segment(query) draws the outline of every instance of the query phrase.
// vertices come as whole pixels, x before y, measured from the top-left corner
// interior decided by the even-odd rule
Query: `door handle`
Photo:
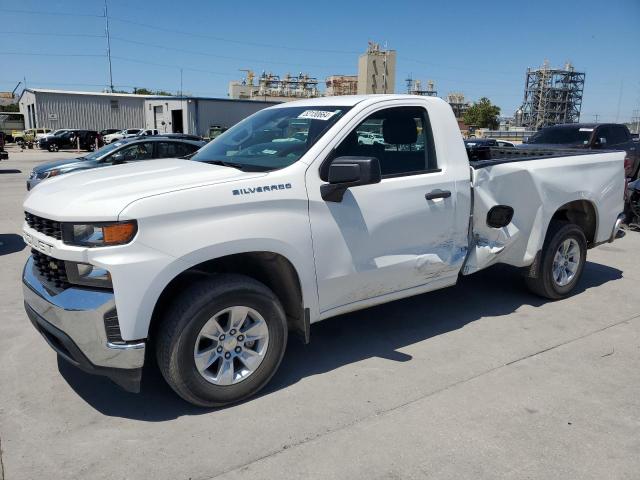
[[[451,192],[447,190],[443,190],[437,189],[425,194],[425,199],[428,200],[432,200],[440,198],[448,198],[451,196]]]

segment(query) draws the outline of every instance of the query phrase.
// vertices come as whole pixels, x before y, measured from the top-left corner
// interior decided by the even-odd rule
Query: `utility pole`
[[[114,91],[112,72],[111,52],[110,41],[109,21],[107,5],[107,0],[104,0],[104,12],[106,33],[107,43],[107,52],[109,69],[110,90],[112,94]]]
[[[594,118],[594,122],[597,123],[598,123],[598,122],[600,115],[598,114],[594,114],[592,115]]]
[[[183,94],[183,70],[184,69],[180,68],[180,95],[182,98]]]

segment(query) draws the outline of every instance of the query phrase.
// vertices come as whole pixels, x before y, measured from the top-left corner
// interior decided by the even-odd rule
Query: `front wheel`
[[[532,276],[527,277],[527,286],[535,294],[551,299],[560,299],[568,296],[580,280],[586,261],[587,242],[583,230],[576,225],[564,222],[553,221],[549,227],[537,269]]]
[[[287,327],[285,313],[278,299],[265,285],[251,278],[240,275],[221,274],[199,280],[193,283],[174,300],[163,317],[157,333],[157,361],[162,374],[171,387],[185,400],[198,406],[213,407],[234,403],[253,395],[266,385],[276,371],[283,357],[287,340]]]

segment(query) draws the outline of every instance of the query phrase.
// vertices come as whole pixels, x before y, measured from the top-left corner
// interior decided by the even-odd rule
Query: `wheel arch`
[[[288,329],[300,335],[306,344],[309,340],[309,309],[305,308],[302,285],[300,275],[291,261],[283,255],[270,251],[249,251],[240,253],[234,253],[203,261],[184,270],[173,277],[165,286],[158,297],[151,316],[148,333],[148,339],[153,338],[160,322],[161,315],[172,298],[196,279],[221,273],[233,273],[245,275],[261,282],[271,289],[281,302],[286,314]]]
[[[547,232],[552,221],[566,221],[575,224],[582,229],[587,240],[587,244],[588,248],[595,246],[599,224],[598,219],[598,212],[596,206],[591,200],[583,199],[576,200],[566,203],[558,208],[552,216],[547,227]]]

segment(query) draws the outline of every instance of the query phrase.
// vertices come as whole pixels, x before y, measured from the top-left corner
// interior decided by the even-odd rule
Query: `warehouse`
[[[209,128],[216,126],[228,128],[250,115],[262,109],[281,102],[268,102],[256,100],[246,100],[200,97],[171,97],[162,96],[145,99],[145,128],[152,129],[158,129],[160,133],[185,133],[208,137]]]
[[[123,129],[128,128],[140,128],[144,123],[144,102],[147,97],[143,95],[55,90],[32,88],[23,90],[19,100],[20,112],[24,114],[25,120],[25,128],[49,128],[53,130],[61,128],[72,128],[94,130],[98,131],[109,128]]]
[[[130,94],[70,91],[30,88],[24,90],[19,100],[20,111],[25,116],[25,128],[49,128],[53,130],[61,128],[73,128],[93,130],[136,128],[156,128],[161,133],[184,133],[204,136],[208,135],[210,127],[215,126],[227,128],[257,111],[280,102],[267,102],[255,100],[241,100],[218,98],[167,96],[155,96]]]

